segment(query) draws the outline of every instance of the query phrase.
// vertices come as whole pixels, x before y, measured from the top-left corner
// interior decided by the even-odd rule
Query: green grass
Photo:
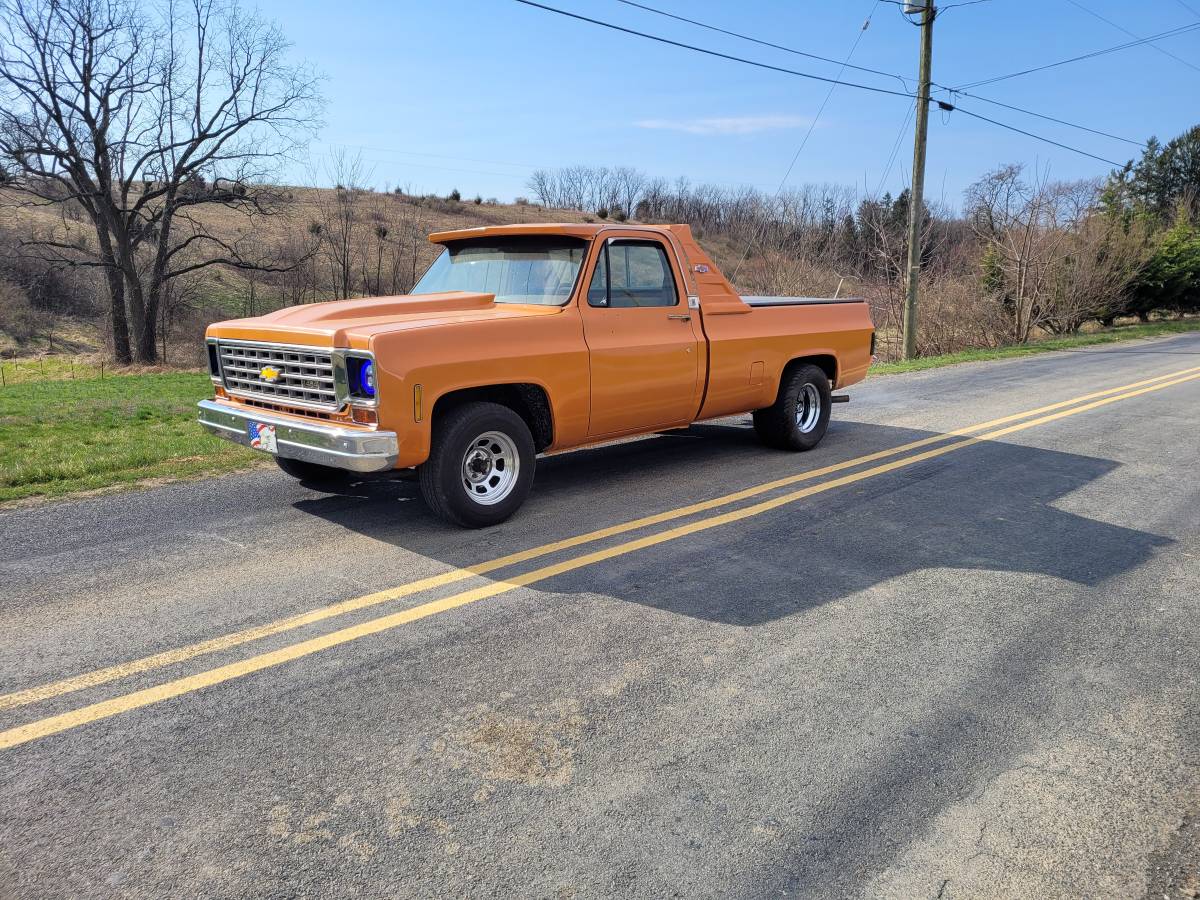
[[[1098,332],[993,349],[971,350],[938,356],[926,357],[903,361],[877,363],[871,367],[870,375],[884,375],[918,371],[961,363],[1014,358],[1092,345],[1105,344],[1134,339],[1189,332],[1200,331],[1200,319],[1187,319],[1138,325],[1123,326]]]
[[[89,379],[48,380],[10,384],[0,390],[0,503],[36,496],[54,496],[148,480],[207,475],[248,468],[262,462],[260,455],[207,434],[196,422],[196,401],[211,395],[212,386],[206,374],[177,372],[132,374]]]
[[[0,360],[0,386],[6,387],[12,385],[37,381],[54,380],[74,380],[98,378],[101,374],[99,358],[58,355],[45,355],[43,356]],[[113,367],[111,363],[105,364],[104,375],[110,374]]]

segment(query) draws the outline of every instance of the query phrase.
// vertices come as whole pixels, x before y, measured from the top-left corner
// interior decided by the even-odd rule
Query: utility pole
[[[909,226],[905,300],[903,312],[903,350],[905,359],[913,359],[917,353],[917,313],[919,278],[921,258],[921,230],[923,214],[923,191],[925,171],[930,93],[933,24],[936,14],[933,0],[912,0],[903,8],[906,13],[921,12],[921,44],[912,176],[909,204]]]

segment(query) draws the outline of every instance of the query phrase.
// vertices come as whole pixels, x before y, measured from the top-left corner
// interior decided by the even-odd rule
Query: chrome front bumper
[[[250,422],[275,426],[278,455],[321,465],[358,472],[378,471],[393,468],[399,456],[399,442],[395,432],[359,430],[323,424],[301,422],[263,412],[247,410],[210,400],[199,401],[199,423],[211,432],[223,438],[250,447],[251,443],[248,427]]]

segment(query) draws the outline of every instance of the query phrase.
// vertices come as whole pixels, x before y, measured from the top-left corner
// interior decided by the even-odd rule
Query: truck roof
[[[668,226],[631,225],[624,223],[531,223],[491,226],[483,226],[435,232],[428,237],[431,243],[441,243],[472,238],[493,236],[530,235],[562,235],[592,240],[602,230],[618,228],[622,230],[644,231],[661,235],[666,233]]]

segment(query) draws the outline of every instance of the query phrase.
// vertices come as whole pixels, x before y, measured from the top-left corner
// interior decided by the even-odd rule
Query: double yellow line
[[[26,705],[170,665],[485,574],[497,570],[634,531],[707,512],[786,487],[894,457],[902,458],[815,484],[753,504],[657,532],[429,602],[223,666],[102,701],[0,732],[0,750],[234,679],[349,642],[645,548],[752,517],[811,496],[886,473],[972,445],[1200,378],[1199,366],[1051,404],[772,481],[714,498],[525,550],[465,568],[450,571],[243,630],[9,694],[0,695],[0,710]]]

